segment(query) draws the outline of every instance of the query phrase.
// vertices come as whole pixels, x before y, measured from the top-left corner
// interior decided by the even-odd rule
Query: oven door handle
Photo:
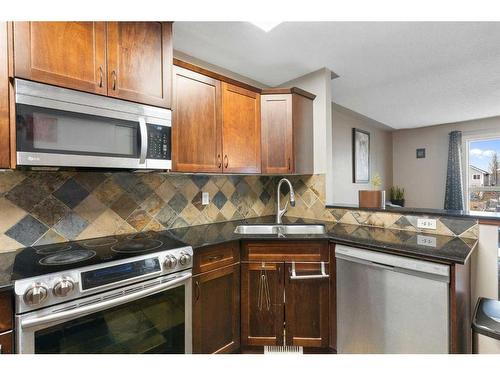
[[[139,121],[140,137],[141,140],[140,145],[140,157],[139,162],[140,164],[144,164],[146,160],[148,149],[148,141],[147,128],[146,121],[144,117],[139,117]]]
[[[62,320],[67,320],[99,311],[132,301],[144,297],[175,287],[183,283],[192,277],[191,271],[188,273],[184,273],[174,279],[158,285],[119,297],[109,300],[96,302],[95,304],[88,305],[70,310],[55,313],[40,317],[21,319],[20,326],[24,329],[40,325],[54,322]]]

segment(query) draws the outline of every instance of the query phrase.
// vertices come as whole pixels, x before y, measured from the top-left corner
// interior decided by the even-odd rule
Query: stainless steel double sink
[[[289,235],[312,234],[310,235],[319,234],[326,234],[325,225],[305,224],[304,225],[298,224],[293,224],[289,225],[285,224],[258,224],[256,225],[240,225],[236,227],[234,233],[238,234],[259,235],[257,234],[268,235],[276,234],[281,235]]]

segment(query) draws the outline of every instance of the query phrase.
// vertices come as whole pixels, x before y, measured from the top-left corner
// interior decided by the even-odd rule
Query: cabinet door
[[[261,141],[260,118],[260,94],[254,92],[243,88],[226,83],[222,83],[222,123],[223,135],[222,133],[223,165],[224,171],[230,173],[260,173],[261,169]]]
[[[0,293],[0,332],[11,330],[13,326],[13,296],[10,290]]]
[[[224,353],[230,353],[239,349],[240,345],[240,276],[239,263],[229,266],[194,276],[193,279],[193,352],[201,354]]]
[[[262,173],[293,173],[293,134],[292,111],[292,94],[283,94],[281,95],[261,95],[262,143]]]
[[[286,301],[285,307],[286,327],[286,345],[309,347],[322,347],[327,348],[329,344],[329,278],[316,278],[292,279],[292,263],[286,263],[285,289]],[[295,263],[296,275],[305,277],[309,275],[319,275],[321,271],[320,263]],[[328,263],[325,268],[328,273]]]
[[[253,263],[241,263],[241,281],[242,285],[241,290],[241,336],[242,346],[270,346],[283,345],[284,319],[284,299],[283,276],[283,263],[270,263],[257,262]]]
[[[17,77],[94,93],[106,94],[106,37],[105,22],[14,22],[14,73]]]
[[[0,22],[0,168],[10,168],[10,145],[9,98],[8,62],[7,33],[7,22]]]
[[[173,55],[172,50],[172,24],[156,22],[107,22],[108,72],[108,95],[124,99],[162,107],[170,108],[172,72]]]
[[[0,354],[12,354],[13,352],[13,336],[12,331],[9,331],[4,333],[0,333]]]
[[[172,136],[173,164],[173,170],[181,172],[222,172],[221,129],[221,90],[220,81],[180,67],[174,67],[174,88]]]

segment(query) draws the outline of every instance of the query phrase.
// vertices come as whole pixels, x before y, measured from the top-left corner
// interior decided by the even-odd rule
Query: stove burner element
[[[89,248],[96,247],[107,246],[115,244],[118,240],[114,238],[110,237],[112,238],[98,238],[90,240],[85,241],[81,244],[84,246]]]
[[[54,266],[75,263],[90,259],[96,255],[96,251],[80,249],[79,250],[59,252],[52,255],[47,256],[41,259],[39,262],[42,265]]]
[[[61,244],[56,244],[44,246],[36,250],[36,253],[41,255],[45,255],[57,253],[70,250],[73,247],[67,243],[59,243]]]
[[[162,241],[151,239],[145,239],[132,239],[118,243],[118,244],[111,247],[111,250],[120,253],[133,253],[138,252],[138,253],[147,251],[155,249],[163,245]]]

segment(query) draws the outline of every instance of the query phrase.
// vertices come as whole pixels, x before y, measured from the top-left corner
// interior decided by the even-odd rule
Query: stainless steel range
[[[16,349],[18,353],[191,353],[191,288],[192,248],[162,233],[149,232],[131,236],[121,235],[24,249],[17,255],[14,266],[16,309]]]

